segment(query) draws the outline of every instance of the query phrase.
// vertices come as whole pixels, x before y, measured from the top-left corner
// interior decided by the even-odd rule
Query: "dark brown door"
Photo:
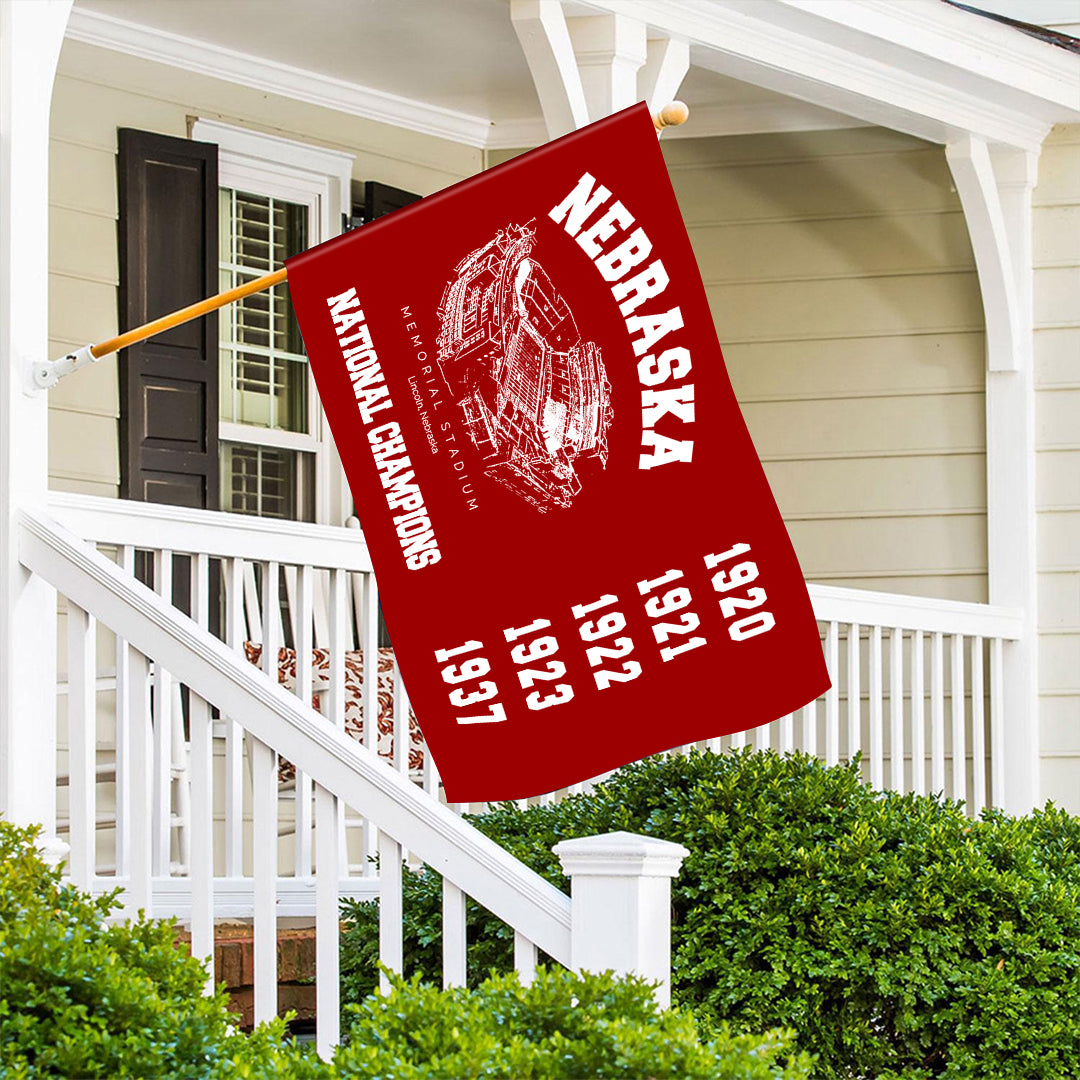
[[[217,146],[130,129],[119,129],[119,318],[121,329],[129,329],[217,292],[218,229]],[[192,321],[123,351],[119,359],[122,498],[211,509],[219,508],[217,316],[212,315]]]

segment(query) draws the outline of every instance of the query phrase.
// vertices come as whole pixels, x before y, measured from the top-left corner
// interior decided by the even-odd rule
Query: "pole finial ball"
[[[686,122],[689,116],[689,107],[681,101],[673,101],[662,108],[654,117],[655,126],[659,130],[667,127],[680,125]]]

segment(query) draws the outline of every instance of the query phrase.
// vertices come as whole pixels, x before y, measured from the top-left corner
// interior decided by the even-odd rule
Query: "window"
[[[315,509],[313,494],[319,423],[306,355],[286,285],[247,297],[223,310],[219,319],[220,421],[246,442],[223,439],[221,446],[221,486],[223,510],[313,521]],[[219,193],[219,261],[220,289],[229,289],[279,268],[287,258],[310,247],[311,217],[309,205],[221,186]],[[272,433],[289,433],[306,438],[292,440],[293,445],[265,442]]]
[[[233,512],[300,520],[330,521],[329,439],[286,284],[251,296],[222,310],[219,316],[221,509]],[[219,288],[228,289],[280,268],[286,259],[338,233],[343,209],[349,206],[351,156],[200,119],[193,125],[192,138],[219,143]]]

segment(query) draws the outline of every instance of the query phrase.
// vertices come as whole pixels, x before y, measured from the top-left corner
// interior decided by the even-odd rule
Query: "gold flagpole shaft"
[[[287,276],[287,269],[283,267],[276,271],[178,310],[91,347],[92,356],[97,359],[125,348],[248,296],[268,289],[285,281]]]
[[[97,359],[147,339],[183,323],[187,322],[248,296],[268,289],[287,280],[287,271],[284,267],[276,271],[147,323],[101,343],[91,346],[91,354]],[[675,101],[663,107],[653,118],[654,126],[658,132],[668,127],[680,125],[688,120],[689,108],[681,102]]]

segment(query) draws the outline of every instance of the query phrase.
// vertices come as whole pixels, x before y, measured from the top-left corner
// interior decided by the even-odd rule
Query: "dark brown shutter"
[[[217,146],[130,129],[119,129],[119,316],[121,329],[129,329],[217,292],[218,226]],[[121,463],[121,496],[130,499],[212,509],[219,508],[217,314],[190,322],[121,352],[119,360]]]
[[[419,195],[375,181],[366,181],[364,187],[364,221],[371,221],[419,200]]]
[[[352,216],[346,224],[346,228],[355,228],[410,204],[420,200],[422,196],[375,181],[365,181],[362,185],[358,182],[353,182],[353,199]]]

